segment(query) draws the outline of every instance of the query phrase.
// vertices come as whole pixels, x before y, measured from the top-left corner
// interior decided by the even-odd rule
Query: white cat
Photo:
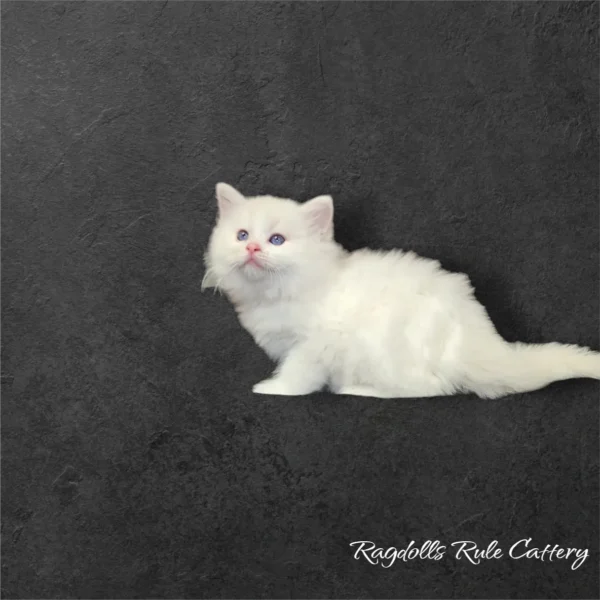
[[[468,276],[444,271],[439,262],[401,251],[380,252],[367,249],[349,253],[333,241],[333,202],[331,196],[319,196],[303,204],[270,196],[246,197],[224,182],[216,186],[219,214],[205,258],[207,269],[201,288],[214,287],[224,292],[233,304],[243,327],[278,365],[272,377],[254,385],[254,393],[281,395],[305,395],[327,387],[335,393],[379,397],[418,397],[448,395],[459,392],[474,392],[485,399],[538,389],[554,381],[582,377],[600,379],[600,353],[582,347],[553,343],[538,345],[506,342],[496,331],[485,309],[475,300]]]

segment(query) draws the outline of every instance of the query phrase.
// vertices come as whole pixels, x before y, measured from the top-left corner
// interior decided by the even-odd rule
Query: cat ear
[[[302,206],[302,210],[308,215],[309,221],[315,232],[327,239],[333,239],[333,213],[334,215],[333,198],[329,195],[323,195],[314,198],[306,202]]]
[[[232,208],[246,202],[246,198],[232,186],[222,182],[216,184],[216,194],[218,205],[219,217],[226,215]]]

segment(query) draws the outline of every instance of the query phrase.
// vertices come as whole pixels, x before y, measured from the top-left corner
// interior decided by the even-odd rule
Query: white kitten
[[[223,291],[234,305],[242,325],[278,365],[272,377],[253,386],[256,393],[287,395],[306,395],[327,386],[335,393],[383,397],[418,397],[447,395],[462,391],[473,392],[485,398],[538,389],[554,381],[580,377],[600,378],[600,354],[581,347],[554,343],[538,345],[506,342],[497,332],[485,310],[476,300],[467,276],[442,270],[440,263],[397,250],[386,253],[365,249],[349,253],[333,241],[333,204],[331,196],[320,196],[303,204],[270,196],[247,198],[227,184],[219,183],[216,189],[219,213],[205,258],[207,269],[202,288],[215,287]]]

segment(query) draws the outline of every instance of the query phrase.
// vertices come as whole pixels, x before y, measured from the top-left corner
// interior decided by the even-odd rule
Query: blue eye
[[[237,238],[239,241],[243,241],[247,239],[248,239],[248,232],[244,230],[239,230],[237,234]]]
[[[285,242],[285,238],[281,235],[279,234],[274,234],[269,238],[269,242],[274,245],[281,245]]]

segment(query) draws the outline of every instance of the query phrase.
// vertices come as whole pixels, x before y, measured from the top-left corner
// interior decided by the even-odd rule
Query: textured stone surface
[[[480,3],[2,2],[2,342],[2,585],[5,598],[246,598],[250,597],[431,598],[593,598],[598,594],[598,383],[572,380],[534,393],[486,403],[472,396],[403,401],[336,398],[324,393],[301,399],[254,396],[248,391],[271,367],[238,324],[223,298],[200,293],[201,257],[215,214],[214,183],[227,180],[248,194],[265,192],[301,198],[332,192],[338,207],[337,237],[348,247],[405,247],[440,260],[449,269],[467,271],[502,334],[510,340],[570,342],[599,347],[598,68],[598,3]],[[387,546],[429,539],[511,543],[521,538],[588,548],[593,554],[577,572],[563,562],[496,560],[474,566],[447,556],[440,562],[414,561],[385,569],[352,559],[349,542],[366,538]]]

